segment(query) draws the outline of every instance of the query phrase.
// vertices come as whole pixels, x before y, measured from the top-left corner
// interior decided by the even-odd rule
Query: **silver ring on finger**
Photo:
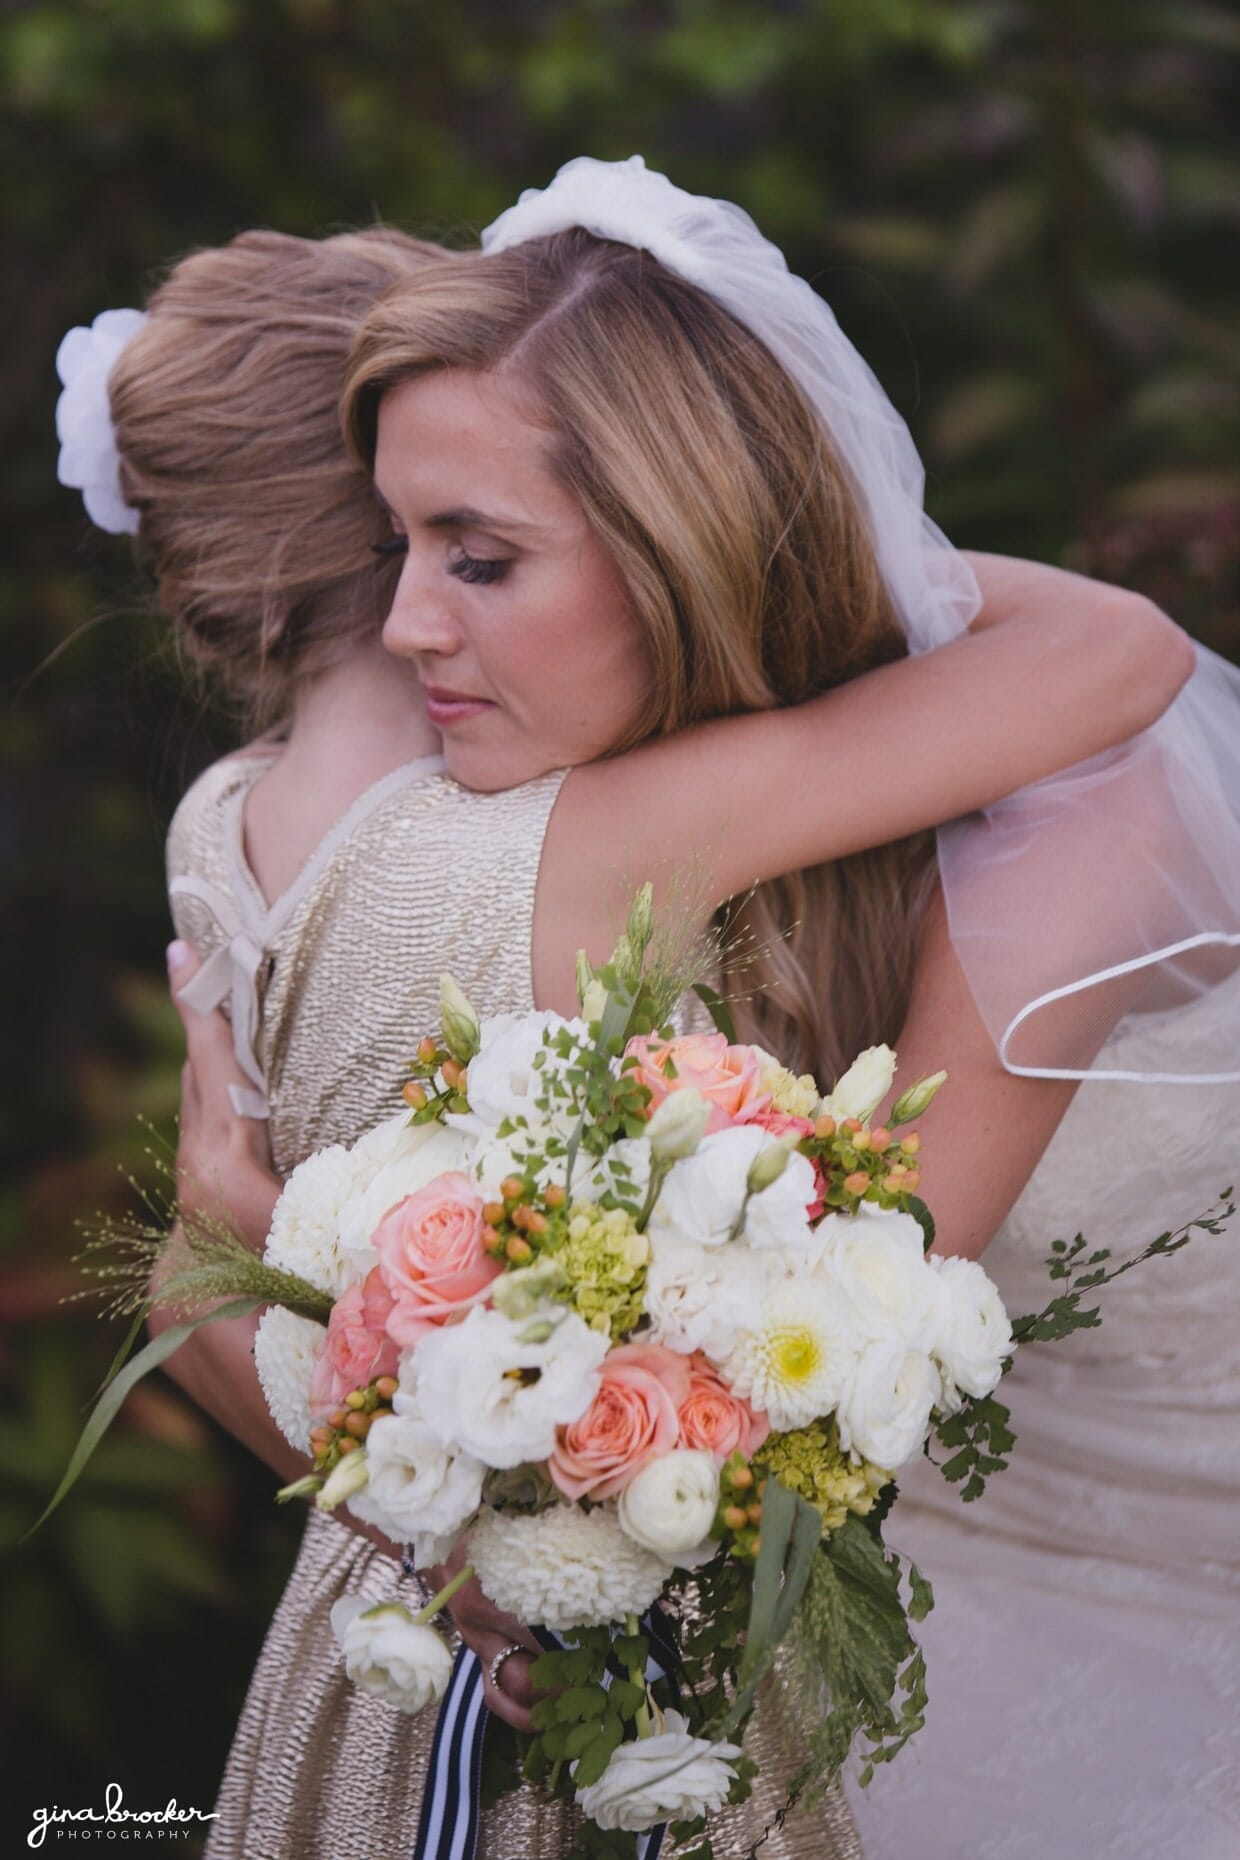
[[[517,1643],[510,1643],[501,1648],[490,1664],[489,1671],[490,1682],[496,1690],[503,1691],[500,1682],[500,1673],[504,1664],[511,1656],[529,1651],[521,1644]]]

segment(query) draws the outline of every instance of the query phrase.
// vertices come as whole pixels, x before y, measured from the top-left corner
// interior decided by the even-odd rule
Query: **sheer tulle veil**
[[[1240,1049],[1234,1016],[1217,1016],[1215,1049],[1196,1040],[1183,1051],[1183,1069],[1153,1071],[1114,1062],[1113,1029],[1137,1015],[1165,1013],[1231,982],[1240,948],[1240,672],[1200,647],[1197,671],[1163,719],[1131,743],[1018,792],[982,813],[940,829],[939,861],[953,939],[983,1018],[1009,1071],[1031,1076],[1117,1078],[1158,1083],[1240,1081]],[[482,234],[483,249],[492,252],[574,227],[642,249],[710,295],[764,342],[822,419],[865,513],[879,565],[913,652],[931,651],[964,631],[980,603],[970,567],[924,513],[924,470],[908,429],[825,303],[736,204],[684,192],[635,156],[624,162],[573,159],[544,190],[528,190]]]

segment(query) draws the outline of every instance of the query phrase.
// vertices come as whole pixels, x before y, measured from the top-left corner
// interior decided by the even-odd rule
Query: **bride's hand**
[[[176,1166],[180,1207],[224,1221],[258,1252],[264,1244],[282,1184],[272,1169],[266,1122],[236,1115],[229,1097],[229,1086],[250,1087],[235,1058],[230,1025],[219,1010],[204,1015],[185,1005],[179,993],[199,971],[201,963],[190,945],[179,940],[169,946],[168,963],[173,1000],[185,1029],[187,1057],[182,1073],[182,1097]]]
[[[530,1664],[543,1651],[531,1630],[513,1616],[502,1612],[486,1597],[475,1577],[455,1593],[448,1609],[464,1641],[478,1657],[484,1677],[484,1697],[488,1708],[519,1732],[530,1734],[534,1729],[529,1709],[539,1695],[530,1677]],[[432,1591],[443,1586],[465,1564],[468,1546],[462,1541],[442,1566],[423,1572],[423,1579]],[[496,1684],[491,1677],[492,1665],[506,1648],[516,1646],[523,1649],[504,1658]]]

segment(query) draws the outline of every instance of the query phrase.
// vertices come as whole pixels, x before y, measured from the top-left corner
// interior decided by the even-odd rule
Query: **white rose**
[[[378,1259],[370,1240],[384,1215],[402,1200],[426,1187],[439,1174],[464,1168],[471,1146],[463,1135],[436,1122],[413,1126],[404,1114],[387,1121],[362,1139],[353,1151],[358,1168],[364,1172],[357,1191],[340,1215],[340,1242],[343,1255],[348,1262],[350,1283],[362,1279]]]
[[[896,1067],[896,1054],[885,1044],[868,1048],[861,1053],[822,1101],[821,1112],[840,1120],[850,1117],[864,1120],[868,1118],[891,1089]]]
[[[758,1156],[772,1144],[769,1134],[758,1126],[741,1124],[705,1137],[694,1154],[675,1164],[661,1190],[647,1228],[655,1245],[661,1236],[676,1242],[714,1248],[726,1243],[746,1198],[748,1172]],[[814,1172],[807,1158],[793,1153],[775,1183],[749,1199],[744,1233],[754,1247],[808,1246],[811,1232],[806,1211],[814,1197]]]
[[[1001,1378],[1003,1362],[1013,1349],[1011,1325],[998,1290],[978,1262],[963,1258],[934,1256],[928,1263],[936,1278],[939,1293],[936,1334],[929,1345],[942,1374],[942,1406],[949,1412],[959,1407],[963,1395],[984,1396],[990,1394]]]
[[[548,1069],[563,1065],[546,1043],[566,1027],[582,1040],[588,1040],[588,1026],[580,1019],[567,1020],[552,1012],[505,1014],[482,1020],[479,1050],[469,1064],[467,1090],[471,1113],[481,1125],[495,1130],[505,1119],[523,1117],[533,1121],[541,1117],[537,1104]]]
[[[815,1231],[816,1255],[842,1293],[860,1340],[898,1340],[926,1351],[932,1350],[939,1302],[936,1281],[925,1258],[923,1230],[911,1215],[862,1204],[856,1215],[830,1214]]]
[[[372,1604],[363,1597],[345,1596],[333,1603],[330,1613],[331,1628],[341,1647],[350,1679],[366,1692],[407,1713],[414,1714],[442,1697],[451,1675],[452,1657],[440,1636],[428,1626],[417,1623],[408,1609],[397,1603]]]
[[[576,1421],[590,1405],[599,1384],[599,1368],[610,1347],[610,1338],[591,1329],[577,1313],[552,1306],[514,1323],[497,1311],[474,1307],[462,1323],[443,1326],[420,1339],[412,1361],[417,1389],[429,1421],[445,1446],[500,1469],[547,1458],[555,1447],[557,1427]]]
[[[348,1501],[351,1512],[399,1543],[411,1543],[416,1565],[423,1568],[440,1561],[480,1503],[485,1469],[479,1461],[466,1455],[451,1456],[420,1414],[407,1412],[378,1418],[366,1436],[367,1486]]]
[[[740,1746],[722,1742],[715,1743],[690,1735],[687,1718],[672,1709],[664,1713],[662,1733],[618,1746],[600,1780],[576,1793],[581,1810],[602,1828],[641,1831],[665,1820],[690,1819],[723,1806],[736,1774],[732,1766],[741,1753]]]
[[[617,1508],[619,1520],[626,1533],[642,1546],[676,1563],[684,1555],[706,1548],[712,1554],[715,1546],[707,1540],[718,1507],[720,1487],[718,1468],[714,1456],[702,1450],[676,1449],[648,1463],[620,1495]]]
[[[685,1355],[701,1350],[714,1361],[723,1361],[733,1349],[738,1331],[750,1323],[764,1296],[768,1277],[766,1256],[757,1255],[744,1245],[711,1248],[671,1244],[665,1239],[653,1248],[643,1295],[645,1309],[651,1320],[650,1340]]]
[[[925,1440],[932,1411],[940,1394],[940,1379],[935,1364],[925,1351],[909,1348],[899,1339],[871,1343],[863,1350],[838,1403],[836,1413],[841,1445],[880,1467],[893,1472],[919,1452]]]

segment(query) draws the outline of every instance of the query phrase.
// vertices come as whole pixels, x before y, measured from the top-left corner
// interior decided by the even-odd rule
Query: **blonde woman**
[[[599,658],[633,635],[609,565],[592,562],[602,577],[546,589],[529,611],[554,623],[551,655],[532,659],[522,688],[527,726],[553,758],[544,773],[503,766],[407,776],[410,742],[397,707],[351,699],[346,660],[293,686],[288,740],[212,770],[186,801],[169,842],[178,922],[211,960],[199,974],[188,956],[178,979],[204,1007],[223,990],[232,1008],[239,1092],[265,1092],[275,1160],[286,1171],[308,1148],[351,1135],[382,1112],[399,1077],[410,1028],[433,1013],[434,975],[450,959],[487,1008],[561,1004],[572,981],[563,950],[610,933],[609,902],[580,897],[555,848],[561,806],[606,769],[622,780],[623,832],[611,838],[616,866],[643,863],[670,791],[693,798],[695,763],[715,768],[709,785],[777,752],[779,733],[791,732],[781,804],[808,790],[816,823],[783,852],[832,856],[974,804],[1148,722],[1183,676],[1183,652],[1163,622],[1139,604],[1013,565],[982,564],[996,625],[926,661],[900,664],[779,716],[734,716],[688,737],[680,768],[648,778],[649,758],[679,747],[673,739],[562,778],[561,769],[612,749],[639,726],[605,707],[633,686],[600,680]],[[365,1854],[413,1835],[427,1730],[348,1693],[325,1625],[329,1601],[346,1586],[388,1592],[398,1567],[328,1522],[316,1518],[258,1670],[229,1771],[213,1852]],[[217,1089],[223,1066],[215,1018],[192,1013],[188,1160],[239,1209],[252,1188],[258,1238],[265,1179],[250,1134]],[[203,1350],[185,1353],[184,1375],[246,1438],[268,1443],[244,1338],[202,1340]],[[126,399],[142,386],[141,344],[137,339],[113,382],[126,487],[147,523],[161,496],[176,494],[126,448]],[[485,1819],[490,1853],[556,1851],[556,1822],[523,1797]],[[1019,677],[1050,679],[1059,649],[1077,653],[1082,683],[1051,720],[1012,700]],[[849,550],[867,551],[863,533],[831,516],[842,550],[830,564],[881,620],[882,598],[871,577],[850,571]],[[496,585],[454,535],[439,570],[448,591]],[[447,684],[431,691],[432,720],[453,730],[482,694]],[[1054,606],[1063,592],[1104,622],[1050,618],[1039,634],[1020,608],[1032,598]],[[891,748],[885,765],[898,792],[889,810],[859,771],[879,741]],[[512,1658],[487,1696],[518,1720],[522,1662]],[[745,811],[728,809],[706,835],[712,857],[722,828],[730,841]],[[976,708],[978,741],[961,750],[958,706]],[[323,794],[314,781],[352,770],[353,795]],[[560,906],[597,913],[560,936]],[[876,659],[900,656],[900,642],[879,626]],[[538,709],[551,670],[567,703]],[[741,1852],[762,1829],[746,1822],[728,1835]],[[821,1827],[790,1838],[825,1852]],[[716,630],[721,662],[733,651],[725,626]],[[742,693],[748,704],[796,692]],[[666,848],[664,868],[683,854],[683,840]],[[382,761],[378,787],[355,792]],[[707,497],[683,521],[700,528]],[[684,624],[688,647],[701,607]],[[805,585],[824,574],[819,553]],[[288,483],[302,489],[292,453]],[[831,603],[830,574],[816,591]],[[562,845],[574,845],[571,811]],[[1100,722],[1104,692],[1115,706]]]

